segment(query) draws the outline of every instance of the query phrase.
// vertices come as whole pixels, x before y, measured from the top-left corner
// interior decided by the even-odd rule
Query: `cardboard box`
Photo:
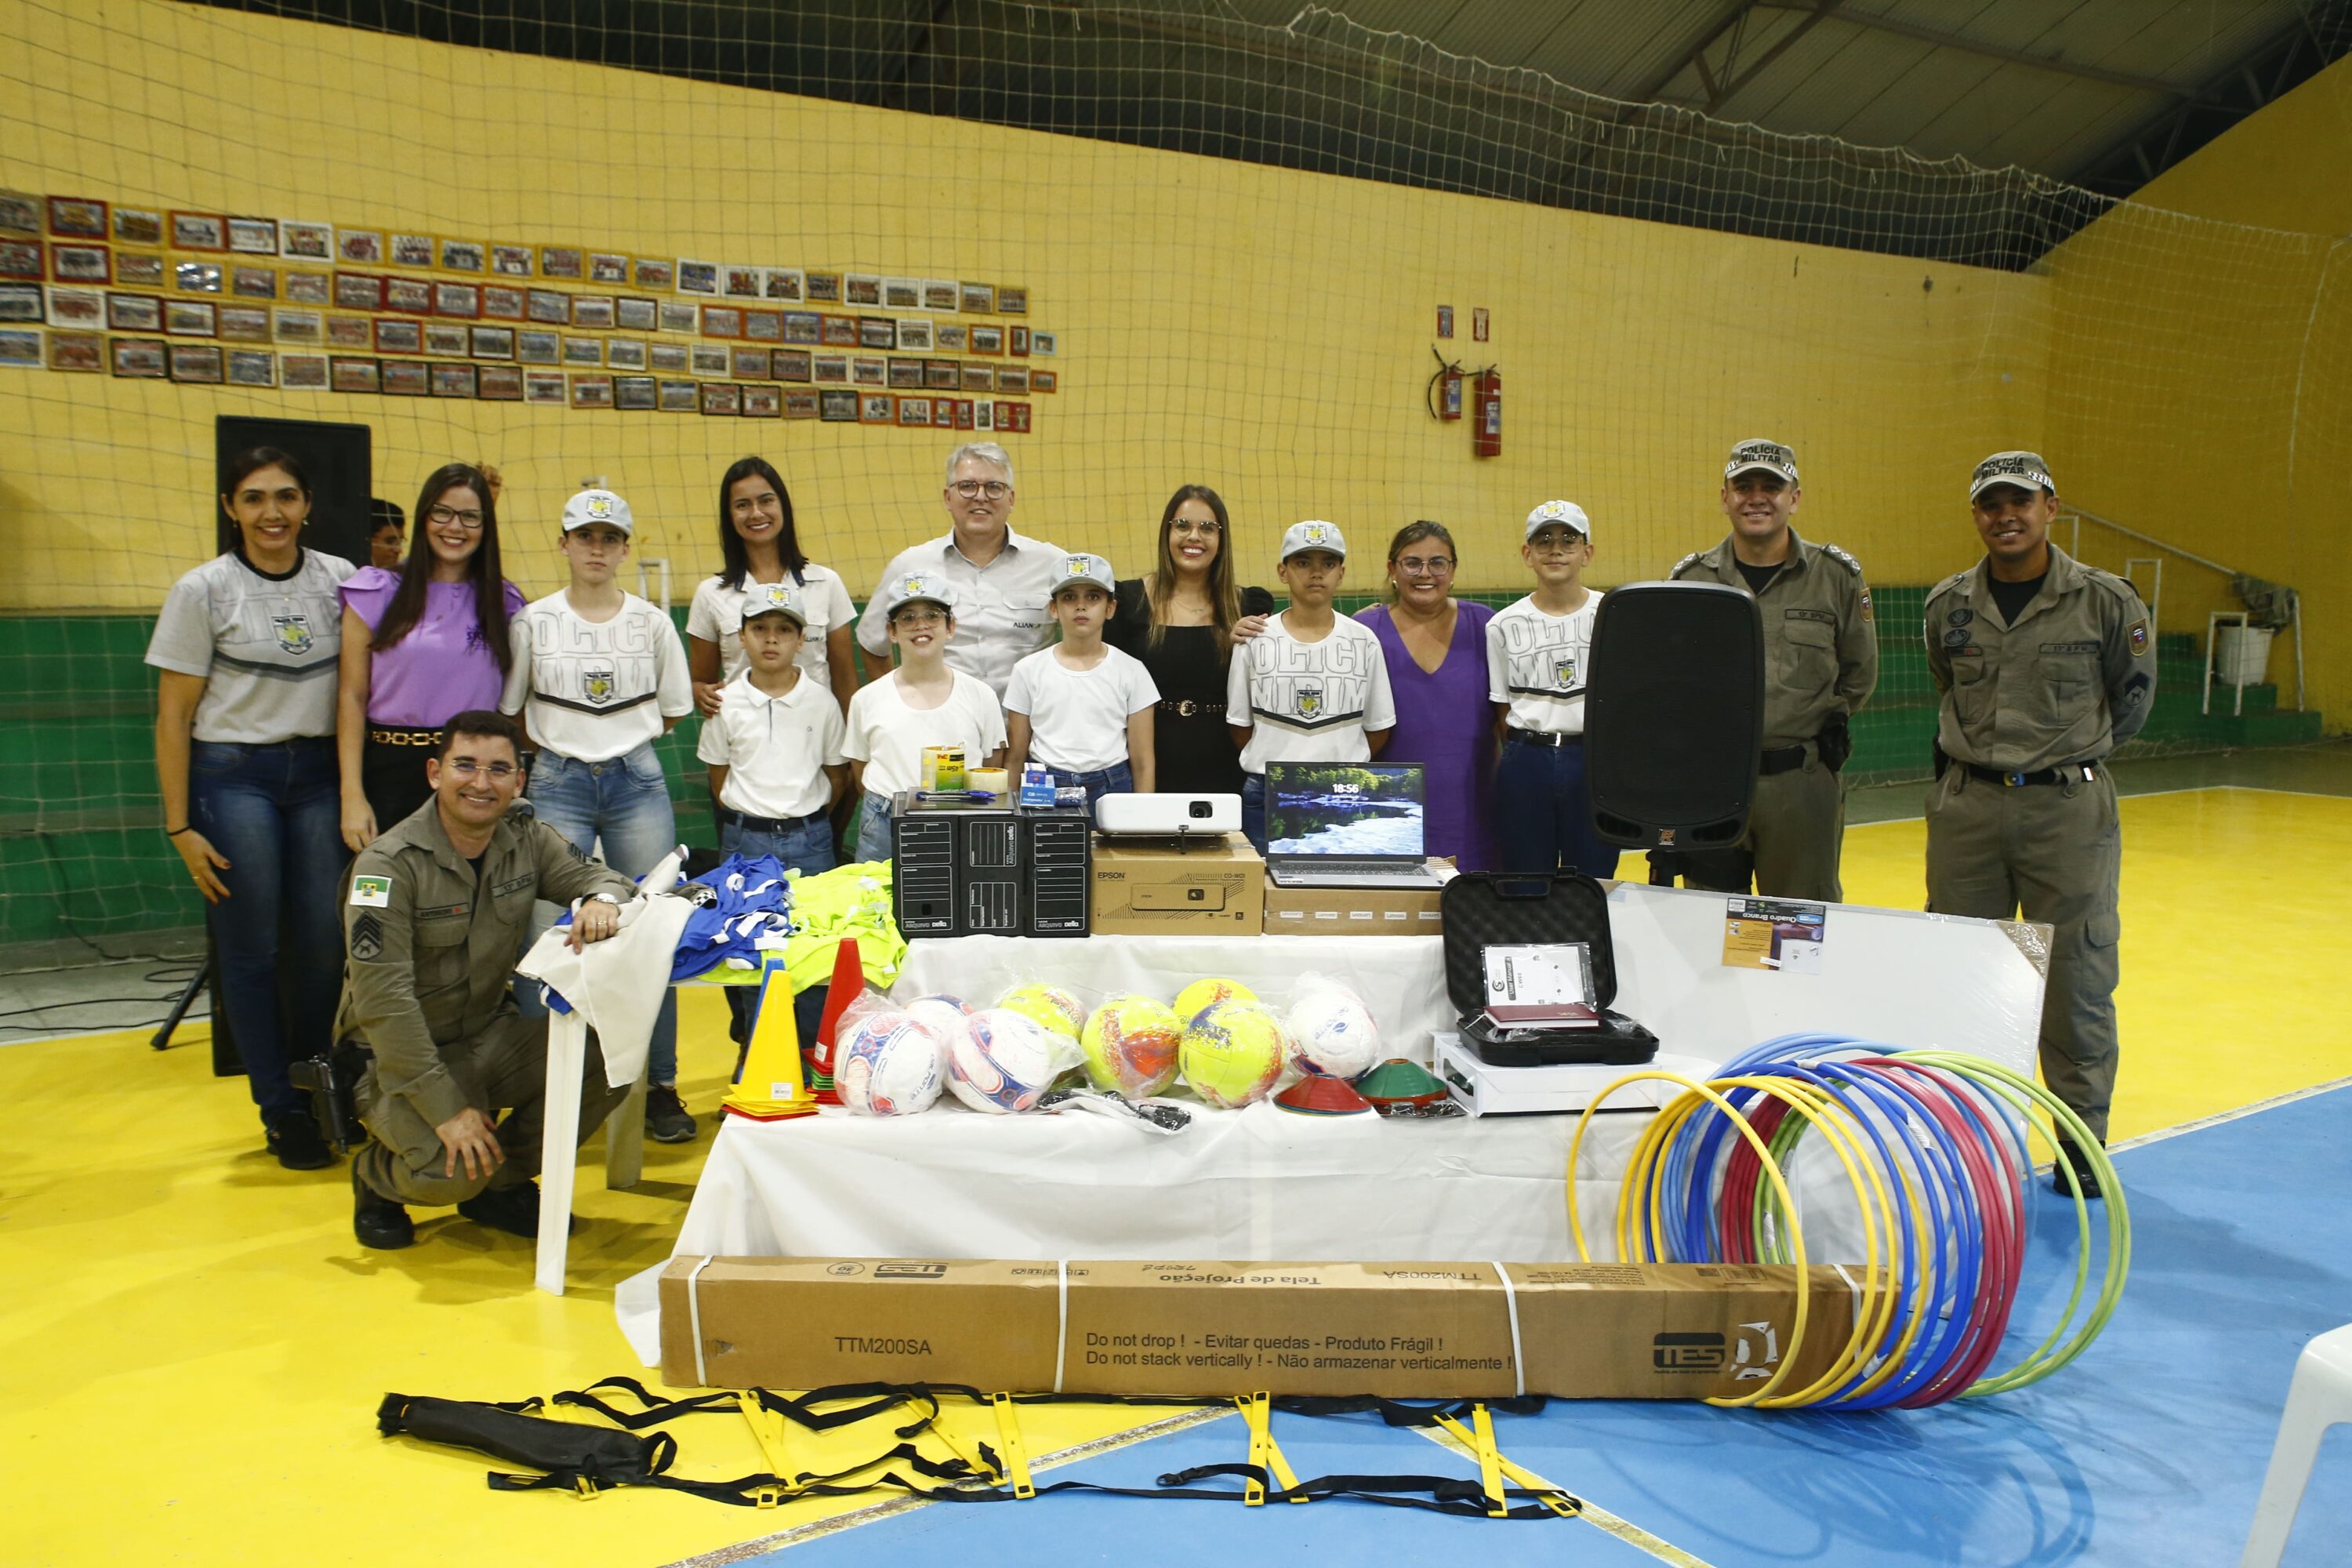
[[[1265,886],[1265,931],[1269,933],[1315,935],[1441,935],[1440,889],[1392,889],[1276,887],[1269,878]],[[1427,863],[1442,874],[1452,872],[1450,862],[1433,858]]]
[[[1700,1398],[1750,1391],[1793,1352],[1798,1363],[1780,1389],[1800,1389],[1822,1373],[1850,1336],[1854,1293],[1834,1268],[1812,1268],[1806,1339],[1793,1348],[1795,1271],[1784,1266],[1508,1265],[1508,1290],[1491,1264],[1265,1263],[673,1258],[661,1277],[663,1381],[667,1385],[799,1389],[868,1381],[969,1384],[988,1391],[1215,1396],[1243,1392],[1430,1398],[1507,1396],[1520,1390],[1563,1397]]]
[[[1259,932],[1263,921],[1264,862],[1241,834],[1182,839],[1098,837],[1094,853],[1092,931],[1100,934],[1142,935],[1147,934],[1207,935]]]

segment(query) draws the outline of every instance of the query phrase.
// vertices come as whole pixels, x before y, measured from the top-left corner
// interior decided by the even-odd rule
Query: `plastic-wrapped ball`
[[[1173,1010],[1180,1020],[1188,1024],[1207,1007],[1217,1003],[1231,1000],[1252,1002],[1258,1000],[1251,990],[1237,981],[1222,978],[1203,978],[1193,982],[1179,992],[1173,1002]]]
[[[1175,1012],[1149,996],[1127,995],[1103,1002],[1091,1015],[1081,1037],[1087,1076],[1094,1087],[1135,1100],[1165,1090],[1175,1077],[1183,1028]]]
[[[1291,1039],[1292,1060],[1303,1070],[1351,1080],[1366,1073],[1381,1059],[1378,1028],[1359,997],[1350,992],[1335,986],[1318,986],[1299,996],[1285,1019]]]
[[[993,1115],[1026,1110],[1043,1096],[1059,1072],[1055,1047],[1045,1029],[1025,1015],[1004,1008],[993,1008],[971,1016],[949,1048],[948,1086],[956,1098],[972,1109]]]
[[[1279,1076],[1285,1060],[1286,1038],[1282,1025],[1271,1013],[1253,1001],[1223,1001],[1205,1007],[1186,1025],[1180,1048],[1180,1069],[1184,1081],[1204,1101],[1223,1108],[1238,1108],[1265,1096]]]
[[[937,1036],[904,1011],[882,1010],[866,1014],[835,1055],[835,1081],[845,1105],[856,1113],[879,1116],[910,1115],[929,1109],[939,1098],[943,1078]]]
[[[1045,983],[1040,982],[1016,986],[1001,996],[996,1006],[1024,1015],[1052,1033],[1064,1035],[1075,1039],[1080,1037],[1087,1014],[1085,1005],[1071,991]]]
[[[919,998],[907,1004],[902,1010],[929,1028],[940,1041],[943,1050],[964,1026],[964,1020],[975,1010],[960,999],[951,995],[935,994]]]

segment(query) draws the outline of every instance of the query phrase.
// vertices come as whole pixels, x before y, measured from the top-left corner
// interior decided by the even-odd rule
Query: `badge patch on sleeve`
[[[381,956],[383,949],[383,930],[379,918],[373,914],[362,914],[353,921],[350,933],[350,952],[352,958],[360,962],[373,962]]]
[[[2136,657],[2144,656],[2148,647],[2148,632],[2146,621],[2135,621],[2127,630],[2127,639],[2132,654]]]
[[[359,875],[353,878],[348,901],[352,907],[388,908],[392,881],[388,876]]]

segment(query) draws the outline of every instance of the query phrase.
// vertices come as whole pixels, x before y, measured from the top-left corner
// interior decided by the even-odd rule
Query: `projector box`
[[[1203,935],[1257,933],[1263,919],[1263,862],[1243,836],[1237,833],[1182,839],[1098,837],[1093,855],[1091,931],[1097,934],[1141,935],[1153,934]]]
[[[1264,931],[1276,935],[1442,935],[1439,889],[1281,888],[1269,879],[1265,883]],[[1433,858],[1427,863],[1443,876],[1452,872],[1451,862]]]
[[[1804,1343],[1794,1348],[1795,1269],[1787,1267],[1508,1264],[1509,1289],[1491,1264],[1264,1263],[679,1258],[672,1258],[660,1279],[663,1381],[667,1386],[796,1389],[866,1382],[955,1384],[992,1391],[1215,1396],[1261,1389],[1280,1394],[1495,1399],[1521,1390],[1563,1397],[1675,1399],[1738,1394],[1757,1388],[1795,1348],[1797,1363],[1778,1392],[1795,1392],[1822,1373],[1851,1334],[1853,1289],[1832,1268],[1813,1268]]]

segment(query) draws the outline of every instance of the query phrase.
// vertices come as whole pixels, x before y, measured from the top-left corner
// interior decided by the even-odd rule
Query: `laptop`
[[[1426,864],[1424,771],[1415,764],[1270,763],[1265,771],[1266,867],[1275,885],[1287,888],[1431,889],[1443,881]]]

